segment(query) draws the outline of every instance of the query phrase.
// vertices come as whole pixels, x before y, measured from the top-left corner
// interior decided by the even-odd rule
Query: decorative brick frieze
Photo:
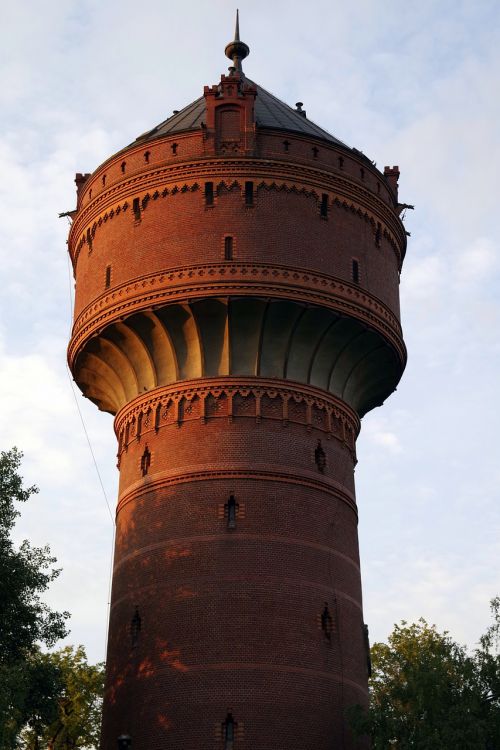
[[[224,377],[220,379],[200,380],[178,383],[173,386],[163,387],[137,398],[121,410],[115,418],[115,431],[119,444],[118,460],[132,441],[146,439],[147,433],[155,433],[167,426],[179,427],[185,422],[196,420],[206,423],[209,419],[252,419],[256,424],[261,420],[277,420],[285,427],[289,422],[299,424],[308,429],[315,429],[341,441],[351,453],[355,461],[355,443],[360,427],[359,419],[354,411],[343,402],[319,389],[257,378],[253,380]]]
[[[371,224],[375,235],[377,227],[393,248],[400,267],[404,257],[406,238],[401,222],[385,203],[369,192],[346,180],[336,178],[333,182],[330,175],[319,170],[306,170],[308,180],[300,169],[289,176],[283,174],[282,164],[275,165],[276,179],[271,181],[268,176],[273,166],[266,163],[265,168],[266,179],[262,179],[260,165],[245,162],[243,170],[241,164],[234,165],[233,177],[222,176],[215,184],[217,189],[238,190],[244,194],[245,182],[250,179],[254,181],[257,191],[281,191],[315,198],[318,202],[323,192],[328,189],[328,201],[334,207],[348,211]],[[144,185],[137,179],[126,181],[122,187],[123,198],[117,202],[116,188],[110,191],[106,202],[102,196],[80,213],[71,228],[69,243],[71,256],[75,268],[82,248],[88,244],[89,233],[93,240],[101,225],[116,216],[125,220],[134,196],[145,211],[149,201],[199,191],[201,183],[214,176],[209,164],[203,163],[203,167],[193,175],[193,164],[185,176],[185,181],[179,182],[179,169],[175,170],[176,182],[165,182],[166,176],[157,170],[144,176]],[[299,182],[300,177],[308,181]]]

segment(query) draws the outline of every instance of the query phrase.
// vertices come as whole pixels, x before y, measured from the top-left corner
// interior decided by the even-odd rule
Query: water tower
[[[345,718],[348,706],[367,703],[369,651],[362,610],[354,474],[360,418],[392,394],[407,361],[399,319],[399,278],[407,242],[397,197],[398,167],[379,170],[361,151],[351,148],[311,121],[301,103],[291,108],[244,75],[241,63],[250,52],[236,28],[235,39],[225,49],[233,64],[216,85],[206,86],[201,97],[141,136],[88,175],[77,175],[78,203],[68,242],[76,280],[75,322],[69,349],[70,368],[83,394],[115,417],[120,475],[102,748],[113,750],[119,737],[135,750],[328,750],[354,747]]]

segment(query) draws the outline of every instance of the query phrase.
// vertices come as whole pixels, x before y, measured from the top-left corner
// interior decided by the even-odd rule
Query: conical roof
[[[257,96],[255,102],[255,111],[256,123],[258,127],[288,131],[318,138],[349,149],[347,145],[307,118],[304,113],[289,106],[261,86],[246,78],[245,81],[251,86],[257,88]],[[206,107],[205,98],[202,96],[155,127],[138,137],[135,142],[146,142],[167,135],[200,129],[202,124],[206,121]]]

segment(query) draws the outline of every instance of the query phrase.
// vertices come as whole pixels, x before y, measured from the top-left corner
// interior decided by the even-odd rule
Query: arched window
[[[315,450],[315,462],[318,469],[321,473],[324,473],[326,468],[326,454],[319,439],[317,446]]]
[[[235,736],[235,730],[237,725],[230,711],[228,711],[226,718],[223,724],[223,728],[224,750],[233,750],[234,746]]]
[[[151,453],[147,445],[141,458],[141,471],[143,477],[147,475],[151,462]]]

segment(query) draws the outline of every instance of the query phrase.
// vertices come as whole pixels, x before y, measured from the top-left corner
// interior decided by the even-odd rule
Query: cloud
[[[371,437],[372,441],[377,445],[384,447],[391,451],[393,453],[400,453],[402,450],[398,437],[394,433],[390,432],[375,432]]]
[[[379,559],[365,575],[365,604],[366,616],[370,618],[372,642],[376,640],[385,640],[394,623],[404,620],[413,622],[422,617],[442,630],[448,630],[453,638],[473,648],[489,623],[488,605],[491,598],[497,594],[496,573],[488,568],[488,555],[468,555],[468,564],[464,566],[460,558],[441,553],[424,559],[415,548],[399,550],[386,560]]]
[[[475,240],[470,246],[465,248],[459,255],[454,270],[454,276],[457,282],[461,285],[468,285],[480,282],[491,276],[495,271],[498,265],[500,249],[497,245],[488,238],[483,237]]]
[[[408,263],[404,270],[403,284],[404,294],[404,302],[406,305],[418,302],[435,302],[442,289],[445,265],[444,260],[436,254],[414,259]]]

